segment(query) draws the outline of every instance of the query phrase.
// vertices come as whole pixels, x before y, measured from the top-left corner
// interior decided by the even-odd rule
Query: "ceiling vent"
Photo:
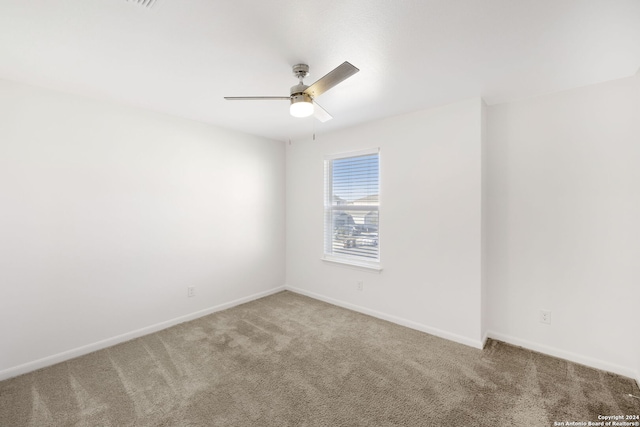
[[[158,0],[127,0],[127,2],[136,4],[142,7],[151,9],[157,1]]]

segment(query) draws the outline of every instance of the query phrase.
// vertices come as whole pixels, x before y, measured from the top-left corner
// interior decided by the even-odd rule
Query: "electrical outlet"
[[[193,286],[191,286],[187,288],[187,296],[190,297],[194,297],[195,295],[195,287]]]
[[[542,309],[540,311],[540,322],[546,324],[551,324],[551,312],[550,310]]]
[[[364,285],[363,281],[358,281],[357,283],[357,287],[356,287],[358,291],[363,291],[364,287]]]

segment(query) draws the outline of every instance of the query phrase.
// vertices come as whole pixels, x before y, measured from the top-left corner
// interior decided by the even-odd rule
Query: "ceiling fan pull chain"
[[[313,137],[313,141],[316,141],[316,121],[314,121],[316,120],[312,121],[312,127]]]

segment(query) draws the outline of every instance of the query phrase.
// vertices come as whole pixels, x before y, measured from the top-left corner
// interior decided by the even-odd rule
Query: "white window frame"
[[[381,257],[380,244],[380,214],[381,208],[380,185],[381,181],[380,172],[380,148],[372,148],[363,150],[327,155],[324,158],[324,222],[323,233],[324,247],[322,260],[329,262],[343,264],[351,266],[380,271],[382,270],[380,261]],[[332,215],[328,215],[329,211],[338,210],[332,203],[333,197],[333,183],[332,179],[333,175],[332,164],[333,160],[371,155],[378,154],[378,203],[377,207],[378,217],[378,246],[377,259],[367,259],[357,256],[351,256],[344,254],[336,254],[332,253],[332,244],[333,224]],[[371,210],[371,206],[362,206],[361,208],[354,206],[349,210]]]

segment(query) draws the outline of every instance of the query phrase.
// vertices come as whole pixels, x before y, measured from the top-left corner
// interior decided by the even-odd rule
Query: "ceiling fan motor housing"
[[[291,103],[304,102],[312,103],[312,99],[308,94],[304,93],[298,93],[296,94],[292,94],[291,97]]]
[[[292,86],[290,90],[290,94],[292,97],[296,95],[303,94],[306,89],[308,88],[308,86],[303,84],[297,84],[299,85]]]

